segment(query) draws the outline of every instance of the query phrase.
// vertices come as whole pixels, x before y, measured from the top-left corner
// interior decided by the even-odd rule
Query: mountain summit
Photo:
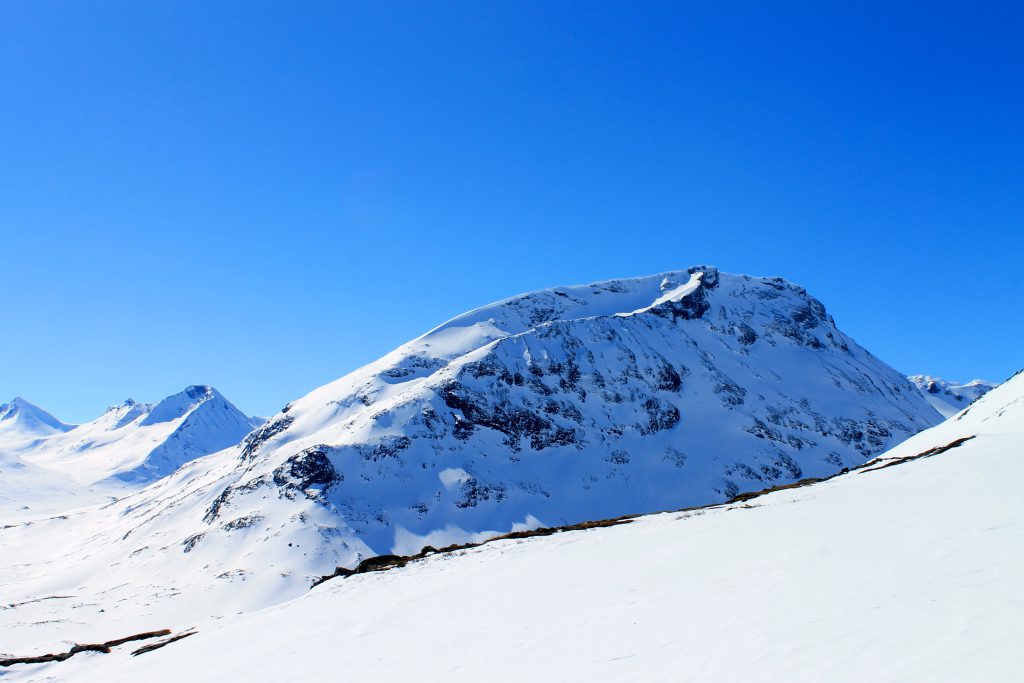
[[[7,440],[29,440],[43,438],[70,430],[75,425],[67,425],[46,411],[32,403],[20,397],[16,397],[9,403],[0,405],[0,439]]]

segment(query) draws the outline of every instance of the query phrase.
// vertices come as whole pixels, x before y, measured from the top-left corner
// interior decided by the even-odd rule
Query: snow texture
[[[695,511],[653,515],[625,525],[523,540],[500,541],[462,552],[432,556],[399,569],[327,581],[299,599],[250,614],[202,624],[197,635],[136,659],[121,651],[20,669],[11,680],[139,681],[322,680],[326,670],[350,680],[665,681],[1004,682],[1018,681],[1024,660],[1019,645],[1024,632],[1019,616],[1024,608],[1024,511],[1016,475],[1024,476],[1024,375],[1018,375],[975,402],[967,411],[904,442],[865,468],[807,487],[783,490],[744,502]]]

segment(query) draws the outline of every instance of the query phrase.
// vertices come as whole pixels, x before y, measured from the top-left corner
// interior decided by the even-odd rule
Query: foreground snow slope
[[[902,444],[869,467],[808,487],[784,490],[741,503],[692,512],[653,515],[622,526],[516,541],[502,541],[452,555],[433,556],[400,569],[328,581],[298,600],[200,627],[199,634],[134,659],[124,649],[107,655],[81,655],[65,663],[21,669],[11,680],[139,681],[322,680],[326,671],[349,680],[894,681],[1018,681],[1024,661],[1019,645],[1024,635],[1024,502],[1019,483],[1024,474],[1024,376],[1019,374],[975,403],[969,411]],[[975,437],[946,452],[884,467],[965,437]]]
[[[929,375],[913,375],[908,378],[922,393],[931,406],[946,418],[954,415],[968,406],[974,401],[992,389],[996,384],[976,379],[966,383],[951,382]]]

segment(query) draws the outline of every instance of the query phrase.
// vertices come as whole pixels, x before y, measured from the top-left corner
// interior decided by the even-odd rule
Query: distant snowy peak
[[[151,407],[147,415],[139,425],[143,426],[176,420],[209,400],[226,402],[222,395],[210,386],[200,385],[190,385],[183,391],[168,397]]]
[[[155,404],[137,402],[131,398],[126,399],[122,404],[110,407],[93,423],[102,424],[106,430],[119,429],[137,422],[137,426],[149,426],[178,420],[207,402],[229,411],[235,408],[225,397],[213,387],[204,385],[191,385],[181,392],[170,396]],[[253,429],[266,422],[266,418],[254,416],[244,416],[244,421]]]
[[[12,439],[37,439],[68,431],[74,427],[61,421],[43,409],[20,397],[15,397],[12,401],[6,404],[0,405],[0,434],[3,438]]]
[[[260,419],[247,417],[213,387],[202,385],[193,385],[155,404],[141,403],[131,399],[110,408],[93,421],[61,431],[53,430],[30,442],[0,436],[0,448],[19,453],[29,462],[58,471],[84,485],[110,480],[131,484],[145,483],[169,474],[182,465],[194,459],[236,444],[252,429],[262,424]]]
[[[154,404],[140,403],[130,398],[119,405],[109,407],[100,417],[93,421],[93,424],[102,424],[106,430],[118,429],[131,424],[152,410]]]
[[[994,388],[998,384],[976,379],[966,383],[951,382],[931,375],[912,375],[907,378],[919,389],[929,403],[941,414],[945,417],[951,417]]]

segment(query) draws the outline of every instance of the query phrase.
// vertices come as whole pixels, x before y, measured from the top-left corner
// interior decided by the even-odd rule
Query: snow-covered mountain
[[[258,424],[244,414],[212,387],[193,385],[156,403],[140,403],[130,399],[108,410],[92,421],[38,442],[30,450],[19,452],[40,465],[65,472],[83,484],[112,479],[132,483],[153,481],[169,474],[185,463],[237,443]]]
[[[0,409],[0,521],[9,522],[64,512],[73,508],[110,501],[170,473],[184,463],[235,444],[264,420],[247,417],[214,389],[206,386],[192,386],[155,404],[141,404],[130,399],[107,410],[97,419],[81,425],[68,425],[20,397]]]
[[[66,424],[41,408],[20,397],[16,397],[9,403],[0,405],[0,443],[15,444],[22,444],[49,437],[72,429],[74,425]]]
[[[458,316],[377,361],[286,406],[238,445],[190,462],[152,485],[102,509],[0,530],[0,547],[16,549],[16,566],[0,568],[0,592],[21,603],[73,586],[82,640],[104,629],[147,630],[155,618],[174,624],[259,607],[304,593],[314,578],[373,555],[476,540],[512,530],[720,502],[739,494],[855,466],[942,419],[909,381],[838,330],[822,304],[800,287],[775,278],[736,276],[701,267],[649,277],[550,289],[514,297]],[[43,647],[56,632],[48,625],[65,607],[33,602],[24,606],[16,637],[25,646]],[[140,600],[150,605],[143,614],[134,607]]]
[[[77,426],[63,424],[44,411],[20,399],[9,405],[18,407],[12,410],[27,426],[0,433],[0,451],[15,453],[34,464],[61,472],[85,486],[108,479],[132,483],[148,482],[169,474],[188,461],[235,444],[262,422],[246,416],[212,387],[194,385],[155,404],[138,403],[131,399],[108,409],[96,420]],[[42,423],[46,430],[33,426]]]
[[[951,382],[929,375],[911,375],[908,379],[922,392],[929,404],[945,417],[951,417],[965,408],[997,385],[993,383],[976,379],[966,383]]]
[[[732,504],[643,517],[621,525],[535,538],[501,540],[468,550],[436,554],[395,569],[328,581],[296,600],[250,614],[180,625],[197,627],[195,634],[135,658],[131,646],[115,647],[110,654],[78,655],[66,662],[18,667],[11,680],[137,681],[318,680],[330,669],[354,680],[523,680],[850,681],[1007,682],[1020,680],[1024,571],[1024,504],[1017,474],[1024,475],[1024,374],[1018,374],[974,403],[966,412],[912,438],[862,468],[820,483],[782,490]]]
[[[838,330],[823,306],[802,288],[777,279],[732,276],[704,267],[650,277],[552,289],[514,297],[460,316],[372,364],[287,406],[243,443],[233,472],[206,508],[195,533],[218,534],[218,526],[242,516],[262,515],[275,500],[302,498],[331,512],[335,533],[359,550],[339,559],[350,563],[358,552],[405,552],[536,524],[548,525],[725,500],[740,492],[831,473],[859,463],[941,419],[909,382]]]

